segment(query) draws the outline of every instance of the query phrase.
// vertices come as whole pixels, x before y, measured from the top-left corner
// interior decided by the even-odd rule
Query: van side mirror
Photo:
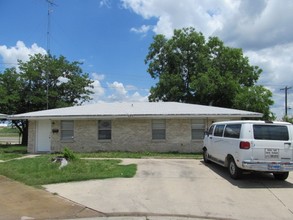
[[[209,136],[209,132],[207,130],[206,132],[205,130],[204,135],[208,137]]]

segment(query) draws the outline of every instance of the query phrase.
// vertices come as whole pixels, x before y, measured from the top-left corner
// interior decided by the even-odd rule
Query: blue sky
[[[52,0],[54,4],[50,13],[50,33],[49,48],[51,53],[57,56],[63,55],[70,61],[83,61],[82,69],[90,75],[94,82],[95,89],[94,102],[133,101],[146,101],[150,87],[156,83],[147,72],[147,66],[143,63],[154,34],[163,34],[170,38],[174,28],[180,28],[192,26],[206,36],[217,36],[224,41],[226,45],[242,48],[246,56],[248,56],[251,64],[260,66],[264,71],[258,82],[273,92],[274,105],[271,110],[280,118],[284,113],[284,91],[279,90],[287,86],[293,86],[293,22],[293,1],[289,0],[198,0],[184,0],[180,1],[166,0]],[[48,5],[47,0],[0,0],[0,73],[6,68],[15,65],[18,59],[27,60],[29,54],[40,53],[45,53],[47,49]],[[288,93],[288,105],[293,108],[293,88]],[[293,110],[288,110],[291,115]]]

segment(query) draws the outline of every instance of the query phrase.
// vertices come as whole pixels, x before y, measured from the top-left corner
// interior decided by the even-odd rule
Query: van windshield
[[[253,125],[254,137],[254,139],[265,140],[281,140],[285,141],[289,140],[289,137],[288,130],[287,126],[277,125]]]

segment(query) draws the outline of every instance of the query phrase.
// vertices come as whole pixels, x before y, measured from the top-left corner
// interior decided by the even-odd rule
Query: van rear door
[[[252,148],[252,154],[253,160],[268,161],[278,161],[287,162],[292,161],[293,155],[293,150],[291,132],[291,128],[292,129],[291,125],[273,124],[253,124],[253,134],[254,138]]]

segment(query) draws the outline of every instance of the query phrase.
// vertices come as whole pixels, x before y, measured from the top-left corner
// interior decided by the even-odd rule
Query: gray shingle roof
[[[105,103],[93,104],[54,109],[33,112],[15,115],[8,117],[11,119],[58,119],[71,119],[94,118],[123,118],[127,117],[144,118],[157,118],[161,117],[164,118],[173,117],[177,118],[188,117],[237,117],[262,117],[261,113],[252,112],[232,109],[208,106],[173,102],[135,102],[133,103]]]

